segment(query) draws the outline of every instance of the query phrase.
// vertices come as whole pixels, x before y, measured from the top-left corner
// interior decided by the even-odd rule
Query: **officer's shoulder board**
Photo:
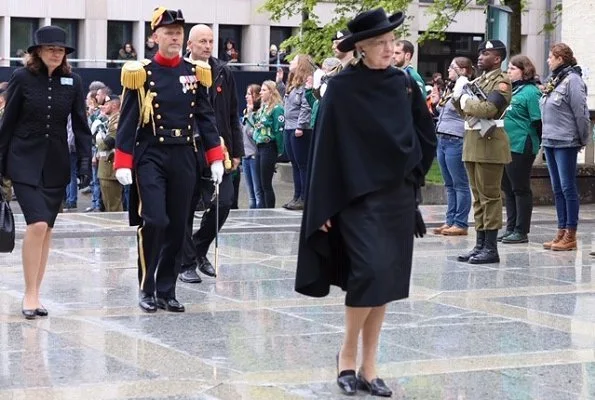
[[[184,62],[185,61],[192,64],[192,72],[194,72],[197,79],[202,85],[208,88],[212,86],[212,74],[211,67],[207,62],[199,60],[194,60],[190,58],[184,58]]]
[[[145,59],[141,61],[134,60],[126,62],[123,66],[121,72],[121,83],[124,88],[129,89],[137,90],[143,88],[147,78],[145,67],[151,63],[151,60]]]

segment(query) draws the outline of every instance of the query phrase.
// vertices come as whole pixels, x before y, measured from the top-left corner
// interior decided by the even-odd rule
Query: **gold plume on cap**
[[[152,16],[151,25],[151,29],[155,31],[155,26],[158,25],[161,19],[163,14],[167,9],[162,6],[158,6],[154,11]]]

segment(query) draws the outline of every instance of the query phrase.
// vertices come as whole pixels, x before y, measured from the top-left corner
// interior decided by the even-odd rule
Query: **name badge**
[[[67,85],[72,86],[73,84],[73,78],[66,77],[62,77],[60,80],[61,85]]]

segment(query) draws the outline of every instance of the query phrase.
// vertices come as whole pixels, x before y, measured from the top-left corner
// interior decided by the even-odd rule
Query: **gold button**
[[[139,144],[139,142],[136,142],[136,146],[140,145]]]
[[[192,90],[192,94],[196,94],[196,90]]]
[[[150,76],[152,75],[152,71],[147,71],[147,75]]]
[[[188,125],[188,130],[191,130],[192,129],[191,125]]]
[[[189,141],[190,141],[190,137],[187,137],[186,140]]]
[[[160,137],[159,140],[159,142],[164,142],[164,138],[162,137]]]
[[[195,73],[196,69],[194,67],[191,69],[193,73],[194,71]]]
[[[193,116],[193,115],[191,112],[189,115],[189,118],[192,118]]]
[[[195,101],[191,102],[191,106],[194,107],[195,106],[195,102],[193,102]]]
[[[161,116],[161,115],[158,114],[156,117],[159,121],[162,117]]]
[[[151,80],[149,84],[151,85],[149,86],[153,86],[156,84],[152,81]]]
[[[160,107],[158,103],[155,103],[154,106],[155,108],[159,108]]]
[[[165,128],[162,126],[160,126],[159,129],[162,130]]]
[[[491,140],[493,138],[489,137],[488,136],[488,140]]]

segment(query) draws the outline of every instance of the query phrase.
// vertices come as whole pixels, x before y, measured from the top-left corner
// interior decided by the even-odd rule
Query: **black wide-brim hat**
[[[352,51],[355,47],[355,43],[370,38],[378,36],[393,30],[402,24],[405,20],[405,16],[402,12],[398,12],[388,17],[384,9],[381,7],[376,9],[363,12],[359,14],[351,21],[347,24],[350,34],[337,45],[339,51],[344,52]]]
[[[42,27],[37,30],[34,35],[34,44],[28,47],[27,52],[30,53],[35,49],[41,46],[56,46],[65,48],[66,54],[70,54],[76,50],[72,47],[68,46],[66,43],[66,31],[59,27],[50,25]]]
[[[151,24],[151,28],[153,32],[160,27],[172,25],[179,25],[183,27],[185,24],[185,20],[182,12],[179,8],[177,11],[164,8],[166,7],[158,6],[154,11],[152,17]]]

